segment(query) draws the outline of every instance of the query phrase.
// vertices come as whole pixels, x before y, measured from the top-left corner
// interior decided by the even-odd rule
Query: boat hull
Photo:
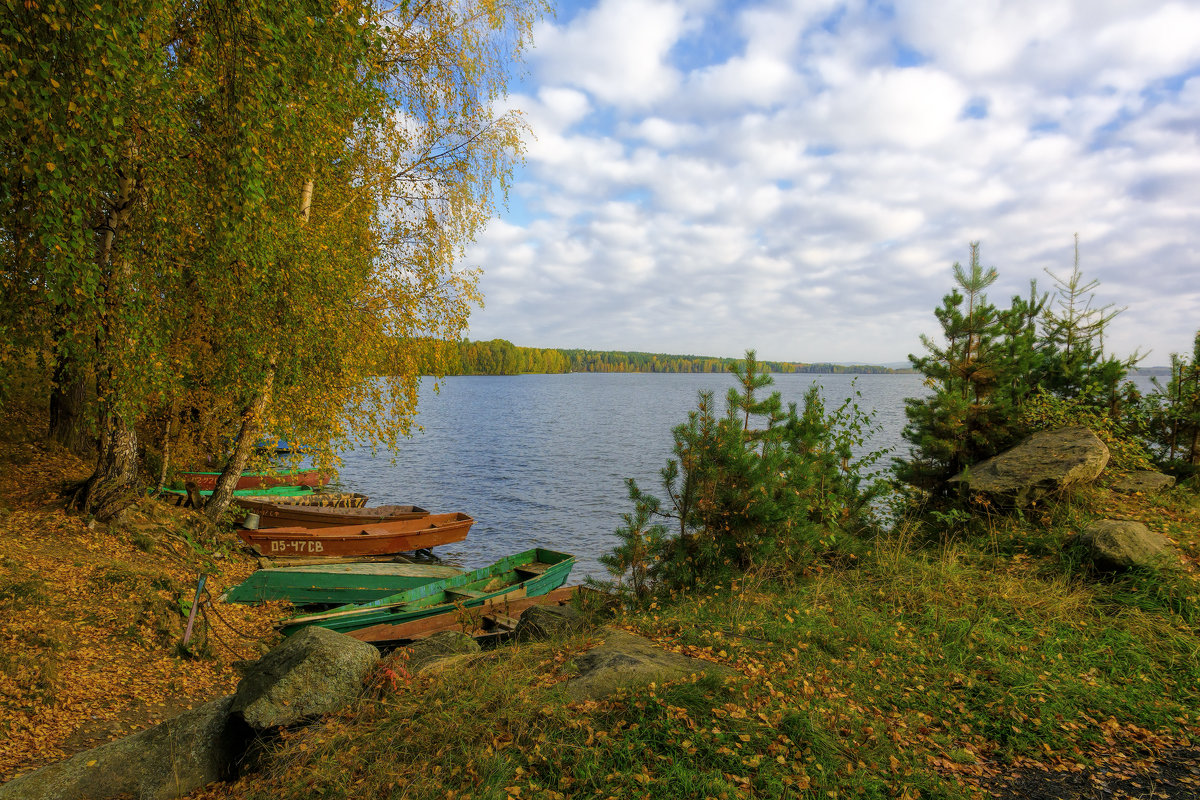
[[[327,476],[314,469],[286,471],[277,473],[255,472],[243,472],[234,489],[258,489],[286,485],[317,487],[323,486],[328,480]],[[195,483],[198,488],[209,491],[215,490],[216,484],[221,472],[182,472],[179,476],[183,481]]]
[[[578,586],[556,588],[542,595],[522,598],[501,597],[489,600],[465,614],[457,608],[431,616],[402,623],[384,623],[346,632],[353,638],[376,644],[397,644],[429,637],[440,632],[455,631],[474,636],[484,635],[513,628],[512,622],[524,610],[535,605],[565,605],[574,599]]]
[[[414,506],[382,506],[370,508],[348,508],[336,506],[325,507],[318,504],[308,504],[304,505],[247,498],[234,501],[238,506],[259,516],[258,527],[264,529],[287,527],[322,528],[355,525],[375,525],[388,522],[423,518],[429,516],[430,511]]]
[[[297,527],[273,528],[262,530],[238,530],[238,536],[260,555],[274,559],[390,555],[430,548],[464,540],[474,520],[466,514],[429,514],[420,518],[366,525],[355,525],[309,529]]]
[[[281,624],[283,635],[289,635],[309,625],[317,625],[345,633],[384,624],[393,625],[453,612],[457,609],[470,609],[504,600],[512,601],[544,595],[564,584],[575,562],[574,556],[538,548],[504,558],[488,567],[367,603],[345,606],[324,613],[291,618]]]
[[[233,502],[239,505],[249,502],[268,502],[310,506],[349,508],[364,507],[368,499],[367,495],[358,493],[338,492],[316,492],[312,487],[291,485],[281,485],[264,489],[255,489],[235,490]],[[163,488],[159,498],[179,506],[187,500],[188,495],[185,490]],[[212,491],[199,491],[202,497],[212,496]]]
[[[354,563],[260,569],[246,580],[228,590],[225,596],[227,602],[248,604],[284,600],[296,605],[362,603],[463,574],[461,570],[449,566],[421,564],[401,564],[390,562]]]

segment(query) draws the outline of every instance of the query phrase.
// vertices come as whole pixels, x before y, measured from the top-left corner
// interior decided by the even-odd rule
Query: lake
[[[634,477],[642,488],[660,496],[658,473],[671,453],[671,429],[685,420],[701,390],[714,390],[721,410],[733,376],[722,374],[571,373],[562,375],[472,376],[444,378],[436,394],[429,380],[423,384],[417,423],[424,429],[400,444],[394,454],[357,451],[347,454],[339,479],[345,489],[369,494],[371,504],[415,504],[437,512],[463,511],[477,519],[466,541],[436,550],[441,559],[469,569],[484,566],[505,555],[536,546],[575,554],[579,560],[571,582],[580,582],[585,575],[607,576],[597,557],[612,548],[621,514],[631,509],[623,480]],[[914,374],[876,375],[775,375],[775,387],[786,401],[799,402],[813,382],[820,386],[829,410],[857,390],[861,409],[873,412],[878,429],[868,447],[903,448],[904,398],[923,394],[922,376]]]

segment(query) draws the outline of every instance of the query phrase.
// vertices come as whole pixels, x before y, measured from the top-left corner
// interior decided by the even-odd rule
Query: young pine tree
[[[1124,309],[1112,305],[1094,306],[1096,288],[1101,284],[1095,279],[1085,281],[1079,267],[1079,242],[1076,234],[1072,272],[1065,278],[1049,273],[1056,286],[1054,304],[1042,314],[1041,353],[1037,368],[1031,374],[1033,383],[1060,398],[1068,400],[1083,400],[1087,406],[1106,409],[1115,414],[1119,413],[1121,384],[1127,372],[1140,358],[1137,353],[1125,360],[1106,355],[1104,349],[1104,335],[1108,326]]]
[[[738,384],[727,396],[726,413],[719,417],[714,413],[712,392],[701,392],[697,408],[673,431],[675,455],[661,472],[665,503],[629,485],[634,509],[617,533],[621,543],[604,562],[617,577],[626,576],[636,595],[649,583],[679,590],[738,574],[765,562],[784,568],[804,563],[826,531],[846,525],[867,506],[871,493],[862,489],[861,472],[877,455],[855,464],[851,448],[869,423],[850,402],[827,415],[815,386],[805,397],[802,411],[793,403],[784,408],[777,391],[762,400],[758,392],[772,385],[773,380],[750,350],[744,363],[733,370]],[[666,526],[650,524],[652,517],[673,519],[678,533],[668,535]]]
[[[1200,331],[1196,332],[1191,358],[1178,354],[1171,354],[1171,377],[1165,389],[1160,386],[1158,393],[1151,399],[1157,403],[1153,416],[1158,433],[1156,437],[1168,462],[1181,461],[1194,467],[1200,467]]]
[[[1002,314],[988,301],[984,290],[997,280],[995,267],[984,269],[979,262],[979,243],[971,243],[969,268],[954,263],[955,288],[943,298],[942,306],[934,311],[942,330],[944,344],[922,334],[921,339],[929,354],[922,356],[908,356],[915,369],[925,376],[932,393],[926,397],[906,399],[907,424],[902,435],[913,446],[909,459],[896,459],[895,468],[898,479],[917,487],[940,492],[946,480],[974,463],[995,454],[1012,440],[1012,363],[1028,344],[1028,315],[1036,312],[1024,307]]]

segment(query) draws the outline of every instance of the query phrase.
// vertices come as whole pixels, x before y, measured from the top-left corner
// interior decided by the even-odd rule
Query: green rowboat
[[[562,585],[566,580],[575,562],[575,556],[537,548],[504,558],[490,566],[369,602],[343,606],[323,613],[298,616],[284,620],[280,626],[284,635],[290,635],[309,625],[317,625],[341,632],[353,631],[379,624],[393,624],[448,612],[459,606],[467,608],[476,607],[497,599],[541,596]]]
[[[245,489],[238,489],[233,492],[233,497],[267,497],[276,499],[296,497],[306,497],[318,494],[312,487],[296,485],[282,485],[265,488]],[[162,492],[186,497],[187,492],[183,489],[163,488]],[[213,494],[213,490],[200,490],[200,494],[206,498]]]
[[[228,590],[225,596],[227,602],[250,604],[275,600],[287,600],[294,605],[363,603],[460,575],[462,571],[450,566],[385,562],[328,564],[262,569],[254,573],[246,580]]]

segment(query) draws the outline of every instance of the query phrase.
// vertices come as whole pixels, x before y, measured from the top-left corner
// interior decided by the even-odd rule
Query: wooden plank
[[[270,569],[300,566],[311,566],[354,563],[415,563],[409,559],[398,555],[383,555],[379,556],[350,556],[323,558],[302,558],[272,559],[262,555],[257,559],[261,569]]]
[[[518,623],[519,619],[497,612],[492,612],[483,616],[483,620],[485,627],[494,627],[509,631],[515,630]]]
[[[508,597],[495,598],[476,608],[468,609],[466,613],[456,610],[416,620],[393,624],[385,623],[347,632],[347,636],[369,642],[386,642],[414,640],[427,637],[443,631],[460,631],[468,633],[483,633],[481,629],[463,631],[463,623],[472,619],[484,620],[487,616],[498,615],[510,619],[516,619],[525,609],[535,605],[563,605],[571,601],[579,587],[561,587],[544,595],[518,598]]]
[[[452,588],[444,590],[447,597],[456,596],[467,598],[476,598],[485,596],[487,593],[482,591],[460,588]]]

